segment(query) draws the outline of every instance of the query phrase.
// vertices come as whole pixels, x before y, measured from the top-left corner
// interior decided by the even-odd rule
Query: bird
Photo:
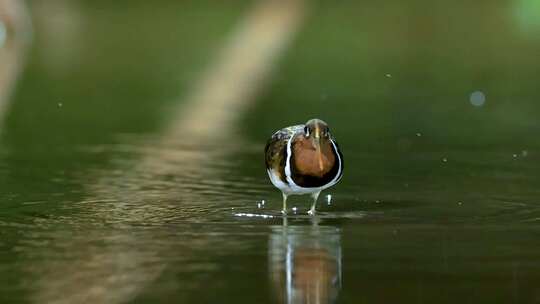
[[[272,184],[282,192],[283,200],[282,214],[287,214],[287,198],[291,195],[299,195],[310,194],[313,200],[311,207],[307,214],[315,216],[317,200],[322,191],[338,183],[343,174],[344,164],[343,156],[336,141],[331,134],[327,123],[320,119],[315,118],[309,120],[304,124],[289,126],[275,132],[266,143],[265,150],[265,162],[268,175]]]

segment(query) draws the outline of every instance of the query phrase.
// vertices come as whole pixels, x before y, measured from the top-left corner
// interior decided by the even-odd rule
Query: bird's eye
[[[309,130],[309,129],[306,125],[304,128],[304,132],[306,136],[309,136],[310,135]]]

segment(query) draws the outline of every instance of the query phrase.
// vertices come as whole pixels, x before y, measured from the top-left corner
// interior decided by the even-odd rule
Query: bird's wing
[[[265,161],[267,169],[279,167],[277,166],[281,163],[284,164],[286,156],[286,146],[288,142],[294,134],[303,129],[304,125],[294,125],[296,126],[287,127],[277,131],[272,136],[268,141],[265,148]]]

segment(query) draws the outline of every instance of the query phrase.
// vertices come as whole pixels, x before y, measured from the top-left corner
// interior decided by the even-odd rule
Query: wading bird
[[[311,194],[313,202],[308,214],[315,215],[317,200],[321,191],[335,185],[343,175],[343,156],[330,132],[328,125],[320,119],[311,119],[305,124],[286,127],[274,133],[267,143],[265,150],[265,159],[267,172],[273,185],[282,191],[283,197],[283,206],[282,213],[287,214],[287,196],[294,195]]]

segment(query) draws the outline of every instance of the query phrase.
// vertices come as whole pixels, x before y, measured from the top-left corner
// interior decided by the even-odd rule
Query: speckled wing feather
[[[274,133],[267,143],[265,149],[265,158],[266,168],[274,171],[278,176],[280,180],[286,183],[285,173],[284,171],[286,159],[286,150],[287,144],[291,137],[298,132],[302,132],[304,125],[297,125],[285,128],[284,128]]]

